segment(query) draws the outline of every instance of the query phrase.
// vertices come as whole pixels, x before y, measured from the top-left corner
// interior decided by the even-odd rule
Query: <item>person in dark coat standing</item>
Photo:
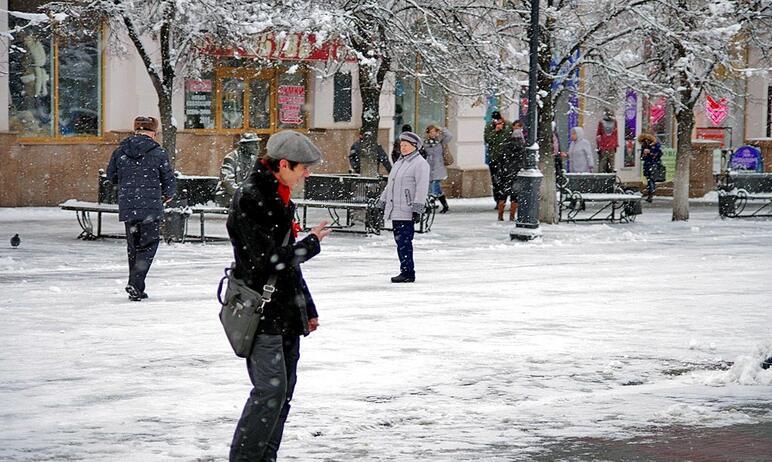
[[[505,144],[510,139],[511,133],[511,125],[504,119],[499,111],[493,111],[491,122],[486,125],[484,131],[484,139],[487,154],[486,161],[490,170],[491,182],[495,200],[498,208],[498,204],[502,199],[506,201],[506,197],[502,198],[495,193],[502,190],[497,183],[498,176],[494,159],[500,157]]]
[[[245,405],[231,444],[230,461],[275,461],[281,440],[296,382],[300,337],[316,330],[319,324],[315,305],[301,271],[300,264],[320,253],[320,243],[331,231],[323,221],[304,238],[296,241],[299,225],[294,221],[295,205],[290,199],[291,190],[302,183],[310,173],[309,167],[321,162],[321,152],[307,137],[295,131],[285,130],[272,135],[267,142],[266,156],[258,161],[249,177],[236,192],[230,208],[227,225],[235,257],[234,276],[245,282],[247,286],[260,293],[272,274],[277,275],[272,301],[265,308],[247,363],[247,368],[253,387]],[[289,234],[288,244],[282,244]]]
[[[495,167],[497,179],[494,183],[497,189],[493,193],[499,199],[497,203],[498,220],[503,221],[507,198],[510,200],[510,209],[509,220],[514,222],[518,205],[517,189],[515,186],[517,179],[518,172],[525,167],[526,155],[526,146],[523,131],[523,126],[522,122],[518,120],[513,123],[511,135],[504,145],[503,149],[496,156],[491,158],[491,162]]]
[[[363,137],[363,133],[360,131],[356,140],[350,148],[349,155],[349,160],[350,168],[349,173],[353,173],[360,174],[361,170],[361,146]],[[377,151],[377,158],[378,164],[383,166],[387,173],[387,174],[391,171],[392,165],[388,158],[388,157],[382,146],[379,143],[376,147]]]
[[[160,239],[160,221],[163,217],[164,203],[170,201],[174,195],[176,184],[168,154],[155,140],[158,124],[157,118],[149,117],[136,117],[133,122],[134,134],[123,140],[113,153],[107,169],[107,177],[118,189],[119,220],[125,223],[129,271],[128,283],[125,289],[131,301],[139,301],[147,297],[145,290],[145,279],[154,259]]]
[[[647,194],[646,201],[652,203],[653,197],[656,187],[656,175],[653,168],[661,164],[662,151],[661,146],[654,135],[649,133],[642,133],[638,138],[641,149],[641,158],[643,161],[643,173],[647,180]]]

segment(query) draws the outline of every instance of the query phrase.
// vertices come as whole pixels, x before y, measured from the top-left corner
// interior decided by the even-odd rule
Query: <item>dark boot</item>
[[[515,220],[518,204],[517,202],[511,202],[510,205],[510,211],[509,220],[511,221],[515,221]]]
[[[503,217],[506,203],[504,202],[506,201],[499,201],[497,206],[498,216],[498,221],[503,221]]]
[[[144,298],[147,298],[147,295],[142,292],[141,292],[131,285],[127,285],[124,290],[128,293],[128,297],[130,301],[140,301]],[[145,295],[144,297],[141,295]]]
[[[648,193],[646,199],[647,202],[652,203],[653,201],[653,191],[648,191]]]
[[[442,206],[442,208],[439,213],[443,214],[448,212],[449,210],[448,204],[446,198],[447,197],[443,194],[438,197],[438,199]]]
[[[394,283],[411,283],[415,282],[415,276],[411,276],[400,273],[400,274],[396,276],[391,278],[391,282]]]

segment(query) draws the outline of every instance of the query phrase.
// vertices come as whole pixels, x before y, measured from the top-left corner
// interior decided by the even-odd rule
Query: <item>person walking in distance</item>
[[[170,201],[174,195],[176,184],[168,154],[155,140],[159,122],[154,117],[136,117],[133,122],[134,134],[123,140],[111,156],[107,170],[107,177],[118,189],[119,220],[124,222],[126,234],[129,272],[128,284],[125,288],[130,301],[140,301],[147,298],[145,280],[154,259],[160,239],[160,222],[163,217],[164,203]]]
[[[571,142],[568,153],[569,166],[571,173],[589,173],[593,172],[593,161],[594,157],[592,148],[589,142],[584,136],[584,131],[582,127],[573,127],[571,130]]]
[[[441,214],[447,213],[449,209],[446,197],[441,186],[441,182],[447,178],[448,174],[444,159],[444,151],[448,149],[448,145],[452,139],[452,135],[448,129],[431,124],[426,129],[427,136],[424,142],[424,149],[427,154],[426,159],[430,167],[430,187],[429,194],[435,197],[440,203],[442,207],[440,211]]]
[[[495,183],[499,189],[494,193],[499,199],[497,204],[498,220],[503,221],[507,198],[510,200],[510,206],[509,221],[515,221],[518,204],[518,197],[516,184],[518,173],[522,168],[525,168],[527,152],[523,131],[523,123],[519,120],[513,122],[511,136],[497,158],[491,160],[495,162],[497,179]]]
[[[272,134],[267,143],[265,157],[257,161],[250,175],[236,192],[231,204],[227,224],[235,258],[234,276],[259,293],[273,274],[277,275],[272,300],[265,308],[247,363],[247,370],[253,387],[247,400],[233,436],[229,461],[259,462],[276,460],[297,378],[300,336],[315,331],[319,325],[317,311],[299,265],[320,253],[320,243],[331,231],[324,221],[313,228],[305,238],[296,240],[300,227],[295,221],[295,204],[290,200],[291,190],[300,185],[310,174],[310,167],[322,161],[321,151],[305,136],[290,129]]]
[[[400,263],[400,274],[390,279],[394,283],[411,283],[415,281],[415,270],[413,256],[413,241],[415,229],[415,223],[418,223],[425,208],[425,204],[428,193],[430,170],[429,164],[419,153],[423,143],[420,137],[415,132],[402,132],[400,136],[400,143],[401,157],[396,161],[388,178],[388,182],[379,199],[378,206],[384,210],[384,219],[392,221],[393,231]]]

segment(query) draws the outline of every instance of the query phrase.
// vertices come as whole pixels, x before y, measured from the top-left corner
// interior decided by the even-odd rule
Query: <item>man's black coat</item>
[[[292,231],[295,207],[291,201],[285,206],[278,193],[279,184],[273,173],[258,160],[251,174],[234,196],[227,223],[228,232],[233,246],[236,265],[234,275],[246,282],[249,287],[260,293],[272,273],[276,272],[278,276],[272,300],[265,308],[265,316],[258,328],[258,333],[281,335],[299,335],[308,333],[308,319],[317,317],[316,309],[300,268],[300,264],[321,252],[318,238],[312,234],[297,242]],[[282,246],[283,240],[290,230],[290,236],[287,246]]]

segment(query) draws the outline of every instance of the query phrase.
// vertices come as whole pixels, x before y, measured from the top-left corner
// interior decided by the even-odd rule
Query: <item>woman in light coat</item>
[[[428,163],[419,153],[423,143],[420,137],[412,132],[404,132],[399,136],[401,156],[394,164],[388,178],[388,182],[379,199],[378,206],[384,210],[384,220],[391,220],[400,263],[400,274],[390,279],[394,283],[411,283],[415,281],[415,274],[412,243],[415,230],[415,223],[418,223],[424,210],[429,186],[430,168]]]
[[[584,173],[593,172],[594,164],[594,152],[592,147],[584,135],[584,131],[582,127],[574,127],[571,131],[571,142],[568,153],[570,172],[575,173]]]
[[[449,209],[447,201],[441,186],[441,181],[446,179],[448,175],[444,160],[443,154],[444,150],[448,149],[448,144],[452,139],[452,135],[446,128],[442,128],[435,125],[429,125],[426,129],[427,137],[424,142],[424,149],[427,154],[426,159],[430,167],[430,179],[429,194],[437,198],[442,206],[440,213],[446,213]]]

